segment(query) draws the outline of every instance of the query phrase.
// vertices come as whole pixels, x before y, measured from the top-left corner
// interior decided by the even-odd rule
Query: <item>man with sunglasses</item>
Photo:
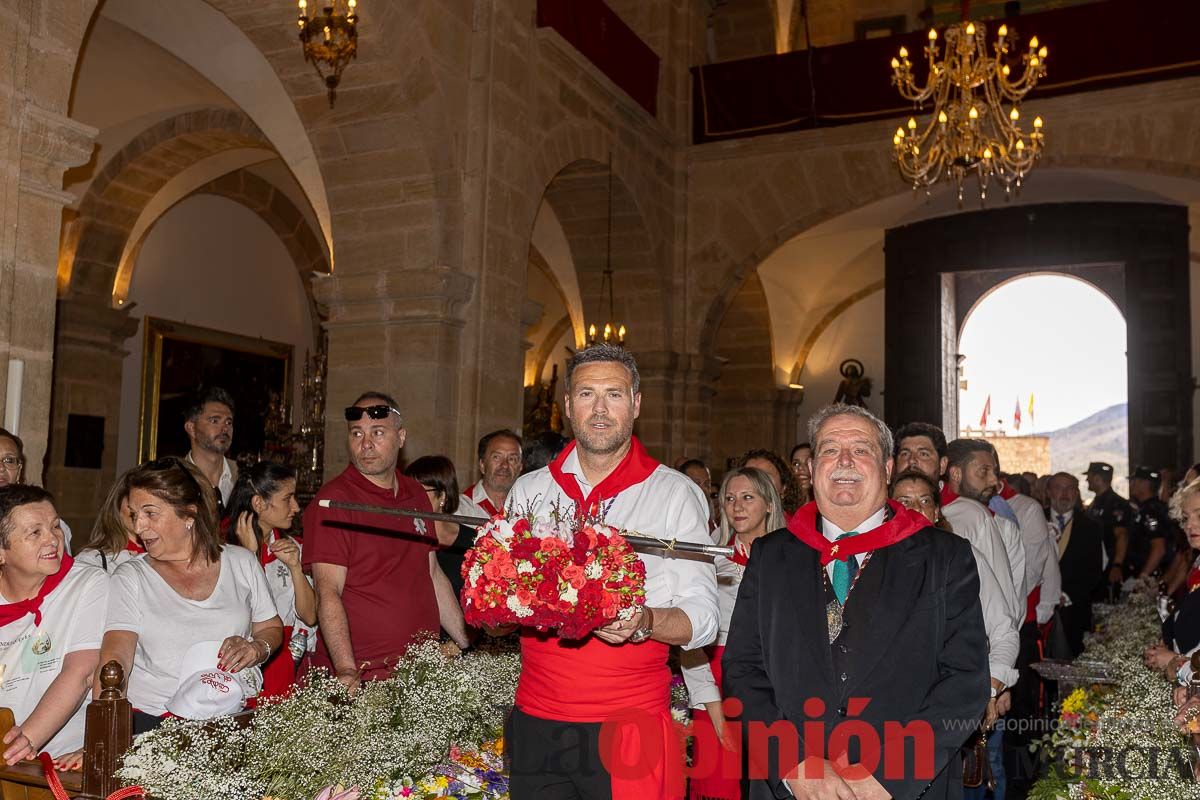
[[[469,644],[460,607],[446,575],[438,568],[435,556],[437,541],[431,521],[320,507],[321,499],[361,504],[432,511],[423,486],[396,469],[406,433],[395,399],[381,392],[365,392],[346,411],[350,464],[345,471],[324,485],[304,512],[304,567],[312,571],[317,597],[319,631],[315,665],[329,668],[352,692],[361,681],[387,677],[416,635],[423,631],[437,633],[440,624],[461,648]]]

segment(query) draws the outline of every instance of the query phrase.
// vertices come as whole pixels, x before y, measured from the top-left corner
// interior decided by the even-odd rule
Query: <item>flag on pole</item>
[[[991,413],[991,400],[990,393],[987,397],[980,421],[980,428],[986,428],[988,419]]]
[[[1020,400],[1019,402],[1019,395],[1015,402],[1015,408],[1013,418],[1014,429],[1019,430],[1021,426],[1021,413],[1022,415]]]
[[[1028,414],[1031,420],[1033,419],[1034,415],[1034,394],[1031,392],[1028,405]]]

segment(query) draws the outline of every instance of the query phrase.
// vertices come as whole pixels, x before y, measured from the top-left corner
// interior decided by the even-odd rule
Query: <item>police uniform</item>
[[[1165,570],[1175,556],[1177,532],[1168,509],[1156,492],[1152,497],[1140,502],[1133,516],[1133,523],[1129,528],[1128,566],[1130,575],[1136,575],[1145,569],[1153,541],[1157,539],[1163,540],[1163,558],[1150,567],[1150,571]],[[1139,466],[1129,478],[1158,482],[1159,478],[1158,471]]]
[[[1095,497],[1087,509],[1087,515],[1102,525],[1104,548],[1107,561],[1105,568],[1112,566],[1111,562],[1114,557],[1116,544],[1115,529],[1122,528],[1129,529],[1134,515],[1133,509],[1129,501],[1117,494],[1111,487]],[[1095,473],[1101,474],[1111,482],[1114,468],[1109,464],[1100,462],[1092,462],[1084,474],[1089,475]],[[1127,558],[1130,551],[1127,547]]]

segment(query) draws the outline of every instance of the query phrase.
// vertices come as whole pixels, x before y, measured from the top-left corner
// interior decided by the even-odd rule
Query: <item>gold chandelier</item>
[[[916,190],[947,178],[956,184],[960,206],[963,200],[964,182],[972,173],[978,178],[981,203],[986,200],[989,181],[996,178],[1008,196],[1015,187],[1018,192],[1024,179],[1040,157],[1044,142],[1042,117],[1035,117],[1031,132],[1021,130],[1019,103],[1046,73],[1047,48],[1034,36],[1021,56],[1022,72],[1018,79],[1012,73],[1008,25],[1000,26],[991,57],[987,53],[986,26],[966,20],[945,30],[945,57],[940,59],[936,30],[930,29],[925,52],[930,77],[923,87],[916,85],[907,49],[901,46],[898,58],[892,58],[892,82],[904,98],[913,101],[919,111],[929,99],[935,104],[929,123],[919,130],[915,116],[895,131],[893,156],[904,180]]]
[[[298,22],[305,61],[313,63],[319,76],[324,82],[328,91],[330,107],[334,106],[337,90],[345,66],[357,56],[357,0],[345,0],[345,12],[339,12],[340,0],[328,0],[321,13],[310,16],[307,9],[307,0],[298,0],[299,12]]]
[[[606,263],[602,274],[601,293],[602,299],[607,288],[607,315],[602,331],[598,332],[596,324],[591,324],[588,329],[588,344],[593,345],[600,341],[606,344],[613,344],[624,346],[627,331],[625,325],[616,321],[614,309],[614,288],[612,264],[613,190],[613,174],[611,154],[610,153],[608,168],[607,240]]]

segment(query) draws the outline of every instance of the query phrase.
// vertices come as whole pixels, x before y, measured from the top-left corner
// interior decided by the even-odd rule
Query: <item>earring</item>
[[[192,521],[189,520],[186,524],[186,529],[191,532],[193,525]]]

